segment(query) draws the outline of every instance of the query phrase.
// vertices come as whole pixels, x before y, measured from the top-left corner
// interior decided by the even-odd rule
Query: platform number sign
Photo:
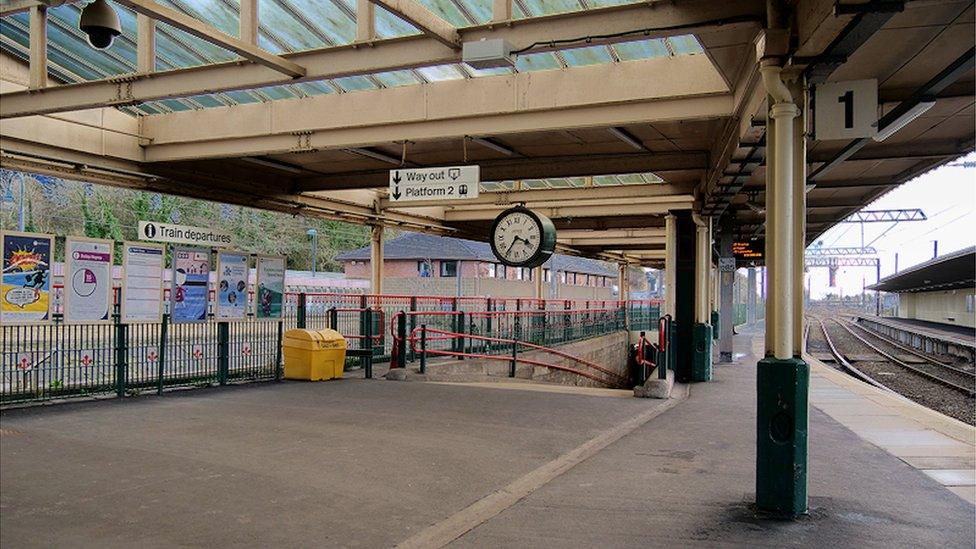
[[[815,136],[817,140],[851,139],[873,137],[877,134],[878,110],[878,90],[877,81],[873,79],[851,81],[829,82],[818,85],[815,90],[814,107]]]

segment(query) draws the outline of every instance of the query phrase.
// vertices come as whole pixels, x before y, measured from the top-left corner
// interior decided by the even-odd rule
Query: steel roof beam
[[[455,50],[461,48],[460,37],[458,29],[414,0],[369,0],[374,4],[381,7],[392,14],[416,27],[430,37]]]
[[[685,209],[691,209],[694,201],[688,197],[670,197],[666,200],[662,199],[656,203],[638,204],[624,204],[614,206],[610,212],[605,205],[568,206],[562,207],[534,207],[533,210],[552,219],[561,218],[574,218],[591,217],[608,218],[616,216],[626,216],[637,215],[641,216],[666,215],[670,210]],[[461,222],[493,219],[500,212],[497,207],[477,210],[460,210],[446,209],[444,216],[445,222]]]
[[[306,68],[304,77],[293,79],[271,72],[265,67],[236,61],[129,77],[123,94],[119,94],[119,82],[115,79],[48,88],[42,93],[12,93],[0,95],[0,118],[66,111],[99,106],[134,104],[146,101],[334,78],[448,64],[460,62],[460,52],[444,48],[441,43],[424,35],[375,40],[367,49],[358,43],[285,54],[279,57]],[[765,2],[760,0],[741,0],[717,2],[710,0],[690,0],[686,2],[657,5],[652,9],[641,3],[616,6],[512,21],[504,26],[489,24],[460,29],[462,40],[479,40],[483,38],[501,38],[516,46],[544,42],[531,49],[532,53],[579,47],[579,43],[558,44],[559,40],[630,32],[642,26],[655,29],[642,34],[592,40],[588,45],[631,41],[685,34],[721,26],[725,30],[736,28],[755,28],[765,15]]]
[[[178,11],[161,5],[149,0],[114,0],[119,4],[127,7],[138,13],[169,24],[199,38],[234,52],[249,60],[279,72],[291,78],[297,78],[305,76],[306,72],[302,66],[292,61],[266,51],[255,45],[226,34],[212,26]]]

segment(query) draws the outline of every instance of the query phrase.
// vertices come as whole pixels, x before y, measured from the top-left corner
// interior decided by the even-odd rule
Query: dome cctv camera
[[[106,0],[96,0],[82,9],[79,25],[80,30],[86,33],[89,42],[92,47],[98,49],[106,49],[112,44],[114,37],[121,34],[121,26],[118,16]]]

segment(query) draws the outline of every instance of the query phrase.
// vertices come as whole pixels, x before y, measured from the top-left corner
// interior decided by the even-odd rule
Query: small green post
[[[229,375],[229,322],[217,322],[217,355],[218,381],[220,385],[226,385]]]
[[[116,387],[117,396],[121,398],[125,396],[125,392],[127,381],[127,369],[128,347],[127,337],[128,329],[128,325],[121,323],[120,316],[116,314],[114,318],[115,324],[115,341]]]
[[[162,318],[162,322],[160,326],[160,337],[158,353],[157,391],[157,395],[162,395],[164,386],[165,361],[169,318],[169,314],[164,314]]]
[[[465,341],[466,343],[465,332],[466,327],[465,320],[465,315],[463,311],[459,311],[457,315],[457,333],[458,333],[456,346],[459,353],[465,353]],[[456,357],[459,360],[464,360],[463,354]]]
[[[699,382],[706,381],[710,381],[712,376],[712,327],[704,323],[697,323],[693,329],[693,347],[691,381]]]
[[[307,326],[307,310],[306,306],[307,302],[306,295],[304,292],[298,294],[298,302],[296,316],[296,328],[301,329],[305,329]]]
[[[364,335],[363,343],[361,344],[362,348],[367,349],[370,351],[367,355],[363,357],[363,362],[364,374],[366,379],[372,379],[372,366],[374,357],[373,344],[373,336],[372,329],[373,325],[372,314],[372,309],[367,309],[363,312],[366,316],[366,332]]]
[[[275,381],[278,382],[282,381],[283,375],[282,350],[283,330],[283,323],[278,320],[277,327],[276,355],[275,362]]]
[[[397,355],[396,366],[398,368],[406,368],[406,349],[408,344],[407,340],[406,325],[406,315],[401,312],[397,317],[397,338],[399,339],[401,347],[400,351]]]

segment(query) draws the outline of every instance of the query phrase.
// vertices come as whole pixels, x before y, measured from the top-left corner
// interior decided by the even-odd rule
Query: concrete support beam
[[[306,72],[304,68],[296,63],[283,57],[272,54],[253,44],[233,37],[224,33],[213,27],[174,9],[163,6],[151,0],[115,0],[118,4],[123,5],[138,13],[169,24],[199,38],[234,52],[249,60],[279,72],[291,78],[297,78],[305,76]]]
[[[48,87],[47,58],[47,7],[41,6],[30,7],[29,24],[29,42],[30,46],[29,75],[29,88],[34,90]]]
[[[456,27],[438,16],[414,0],[370,0],[370,1],[416,27],[432,38],[453,49],[460,49],[460,36]]]
[[[260,19],[258,11],[259,7],[258,0],[240,0],[239,36],[241,41],[250,44],[256,45],[257,43],[259,24]]]
[[[665,218],[665,230],[666,234],[665,255],[665,313],[672,315],[672,318],[676,318],[676,314],[677,270],[677,258],[676,219],[674,215],[670,213]]]
[[[623,301],[629,300],[629,295],[628,266],[625,262],[618,264],[618,277],[619,299]]]
[[[156,46],[155,23],[150,17],[142,14],[137,14],[137,71],[140,73],[149,73],[155,71],[156,63]],[[247,2],[249,0],[242,0],[242,5]]]
[[[308,70],[303,78],[294,78],[275,73],[257,65],[242,65],[237,61],[163,72],[151,76],[136,76],[127,83],[124,95],[120,97],[118,83],[109,79],[52,88],[43,95],[12,94],[0,96],[0,117],[68,111],[107,105],[135,104],[146,101],[277,85],[448,64],[460,61],[460,54],[425,35],[378,40],[369,49],[353,44],[292,53],[280,56]],[[719,21],[735,17],[737,21],[726,23],[722,28],[755,29],[766,11],[763,0],[742,0],[723,2],[697,0],[689,2],[657,5],[651,10],[643,2],[518,20],[504,26],[490,24],[462,29],[463,39],[502,38],[513,44],[529,44],[539,40],[552,41],[553,45],[541,45],[532,52],[553,51],[577,45],[558,45],[559,40],[598,35],[612,36],[639,28],[657,28],[643,38],[659,38],[717,27]],[[632,36],[593,40],[590,46],[633,40]],[[683,77],[688,71],[673,67],[656,73]],[[615,85],[603,88],[614,88],[622,80],[612,79]],[[570,90],[572,86],[559,86],[559,90]],[[728,91],[727,85],[722,81],[723,90]]]
[[[356,42],[371,42],[376,38],[375,29],[375,12],[374,4],[369,0],[357,0],[356,9],[356,21],[357,27]]]
[[[383,294],[383,279],[384,255],[383,250],[384,234],[384,230],[383,226],[377,225],[372,227],[371,232],[371,257],[370,261],[371,277],[371,292],[374,294]]]

